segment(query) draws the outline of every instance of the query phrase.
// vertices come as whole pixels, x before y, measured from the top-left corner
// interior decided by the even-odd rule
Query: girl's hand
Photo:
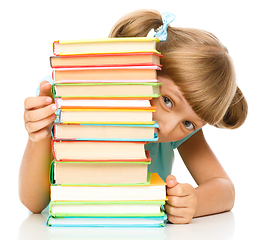
[[[52,133],[50,133],[53,122],[56,118],[55,112],[57,109],[56,105],[53,103],[53,99],[51,95],[51,85],[48,81],[43,81],[40,85],[40,91],[38,97],[30,97],[26,98],[24,103],[25,109],[24,115],[25,127],[28,133],[31,140],[35,142],[38,142],[48,137]]]
[[[181,184],[177,182],[175,177],[173,175],[169,175],[166,180],[167,186],[167,194],[168,200],[165,205],[165,209],[167,214],[168,220],[173,223],[180,223],[184,224],[189,223],[192,219],[196,211],[197,202],[197,198],[196,196],[194,187],[189,184]]]

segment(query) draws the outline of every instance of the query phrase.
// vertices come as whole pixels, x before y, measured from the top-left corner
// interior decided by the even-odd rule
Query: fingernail
[[[170,180],[166,182],[168,183],[167,184],[171,185],[175,184],[175,181],[174,180]]]
[[[52,120],[55,120],[56,119],[56,115],[54,114],[51,116]]]
[[[46,102],[49,103],[53,102],[51,101],[53,100],[49,97],[50,98],[46,98]]]
[[[50,83],[46,83],[42,86],[45,87],[46,85],[50,85]]]
[[[55,104],[50,108],[54,111],[56,111],[57,108]]]

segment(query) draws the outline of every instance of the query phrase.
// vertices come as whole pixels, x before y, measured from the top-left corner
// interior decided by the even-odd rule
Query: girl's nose
[[[159,128],[160,136],[161,134],[164,138],[165,137],[169,136],[169,134],[176,129],[179,123],[179,120],[177,119],[168,119],[164,120],[165,121],[159,123]]]

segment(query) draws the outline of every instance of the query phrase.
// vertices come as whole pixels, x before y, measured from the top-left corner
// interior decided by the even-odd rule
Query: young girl
[[[153,116],[159,125],[157,132],[159,137],[159,142],[145,144],[150,153],[152,160],[149,171],[158,172],[167,184],[167,193],[168,199],[165,208],[169,221],[173,223],[189,223],[192,218],[231,210],[234,204],[235,192],[233,184],[205,140],[202,129],[206,123],[221,128],[233,129],[243,125],[247,115],[247,103],[241,91],[237,86],[232,61],[227,50],[213,34],[202,30],[170,27],[167,13],[162,16],[156,11],[140,10],[131,13],[120,19],[113,28],[109,37],[144,37],[154,28],[157,35],[166,39],[157,44],[157,50],[164,54],[161,60],[162,70],[158,72],[158,79],[162,84],[160,97],[152,100],[152,105],[156,106],[156,111]],[[22,161],[20,171],[20,183],[19,192],[22,203],[33,213],[40,213],[48,204],[50,200],[49,193],[49,168],[52,157],[51,150],[51,139],[50,130],[55,118],[56,105],[54,104],[50,94],[51,85],[45,80],[40,86],[40,92],[38,97],[30,97],[25,100],[25,125],[29,138]],[[174,175],[170,175],[174,156],[172,151],[177,148],[185,164],[198,186],[194,188],[189,184],[178,183]]]

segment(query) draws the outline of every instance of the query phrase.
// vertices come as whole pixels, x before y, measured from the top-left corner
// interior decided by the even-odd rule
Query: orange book
[[[150,66],[155,65],[160,66],[160,59],[163,55],[152,52],[142,52],[138,53],[130,53],[108,54],[102,54],[80,55],[76,55],[54,56],[50,57],[50,63],[52,68],[62,68],[83,67],[104,67],[110,66],[114,67],[123,66]]]
[[[57,68],[53,70],[52,76],[55,83],[74,83],[95,82],[93,81],[99,82],[103,82],[130,81],[137,81],[146,82],[148,81],[157,82],[157,70],[161,70],[161,68],[157,66],[128,66],[126,67],[91,67],[69,68]]]

